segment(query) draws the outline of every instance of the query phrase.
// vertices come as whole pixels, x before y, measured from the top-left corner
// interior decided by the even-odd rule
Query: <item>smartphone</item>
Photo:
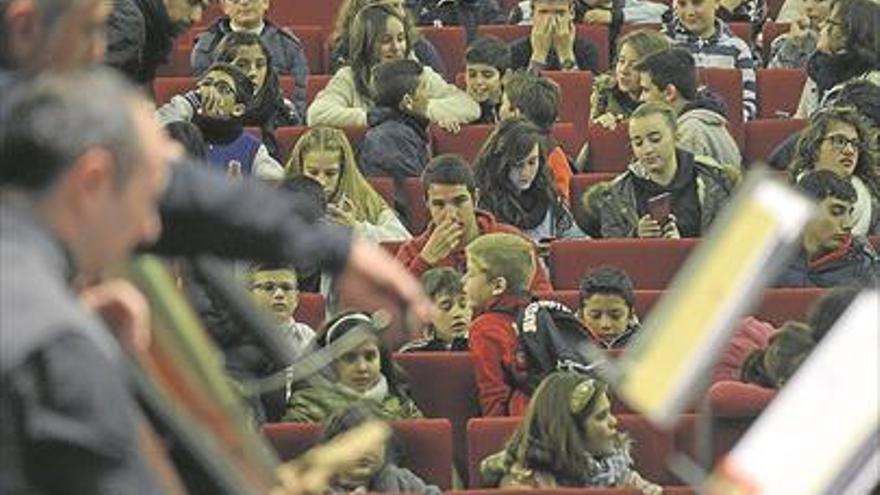
[[[649,198],[648,200],[647,205],[648,212],[652,219],[662,225],[667,221],[669,216],[671,213],[671,194],[668,192]]]

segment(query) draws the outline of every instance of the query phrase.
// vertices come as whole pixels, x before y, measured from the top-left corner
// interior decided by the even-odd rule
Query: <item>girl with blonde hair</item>
[[[352,228],[357,235],[375,242],[408,240],[412,237],[392,209],[363,176],[357,166],[353,149],[343,131],[327,127],[315,127],[301,136],[294,147],[285,169],[287,179],[303,175],[316,181],[321,185],[327,205],[327,218],[332,222]]]

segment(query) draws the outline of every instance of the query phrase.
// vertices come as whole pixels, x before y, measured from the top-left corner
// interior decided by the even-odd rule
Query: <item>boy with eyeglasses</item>
[[[280,265],[258,265],[249,274],[250,291],[257,305],[271,314],[293,347],[298,355],[307,349],[315,338],[315,332],[309,325],[296,321],[293,316],[299,304],[298,277],[296,271],[291,267]]]
[[[230,177],[235,179],[249,174],[268,181],[277,181],[283,178],[283,168],[269,153],[266,147],[259,139],[244,131],[243,117],[254,97],[254,85],[245,73],[230,64],[214,64],[197,80],[195,89],[181,95],[177,95],[157,110],[157,117],[163,126],[176,121],[190,121],[197,126],[202,133],[207,145],[207,160],[211,165],[224,169]]]

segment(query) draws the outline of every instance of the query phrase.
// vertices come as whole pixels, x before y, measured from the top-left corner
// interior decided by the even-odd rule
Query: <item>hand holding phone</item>
[[[647,205],[648,213],[652,219],[662,226],[667,222],[672,211],[671,195],[668,191],[648,199]]]

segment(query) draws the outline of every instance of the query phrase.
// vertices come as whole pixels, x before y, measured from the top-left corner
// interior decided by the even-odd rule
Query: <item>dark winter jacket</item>
[[[647,213],[646,205],[640,203],[638,198],[646,195],[637,189],[646,187],[650,181],[638,163],[633,163],[627,170],[609,182],[600,183],[590,188],[584,195],[583,202],[586,212],[584,230],[593,237],[610,238],[636,237],[638,220]],[[739,172],[732,167],[715,162],[709,157],[695,156],[688,152],[678,149],[677,154],[679,169],[683,171],[690,168],[699,208],[699,217],[696,236],[704,234],[730,196],[740,177]],[[679,220],[679,227],[683,238],[689,235],[683,231],[683,218],[689,215],[680,209],[680,198],[687,204],[690,187],[675,188],[677,182],[674,178],[669,191],[673,193],[672,211]],[[658,195],[662,186],[654,185],[659,190],[651,192]]]
[[[369,112],[370,125],[361,142],[358,152],[358,165],[365,176],[390,176],[401,182],[407,177],[419,177],[429,159],[427,121],[389,108],[378,108]]]
[[[817,287],[826,288],[842,286],[876,287],[880,282],[880,258],[865,238],[861,237],[852,237],[837,250],[812,261],[808,260],[806,253],[802,248],[772,285],[778,287]]]
[[[172,50],[176,35],[175,27],[169,17],[163,0],[112,0],[112,9],[106,22],[107,49],[104,62],[125,74],[130,80],[139,85],[148,85],[154,80],[157,67],[167,60]]]

